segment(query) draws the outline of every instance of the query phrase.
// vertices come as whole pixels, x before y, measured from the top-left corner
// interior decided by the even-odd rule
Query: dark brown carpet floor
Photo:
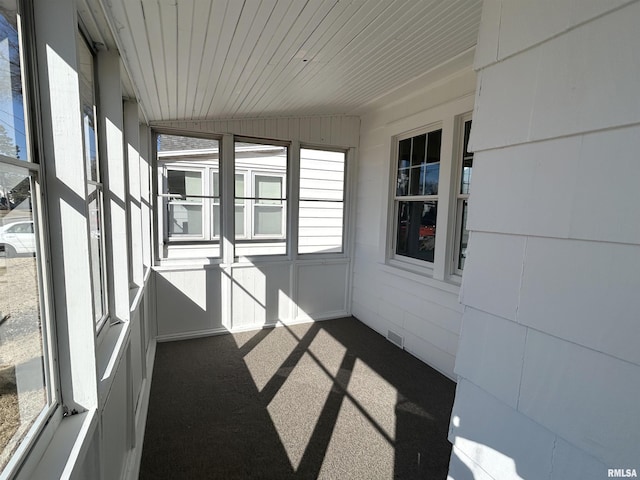
[[[453,382],[395,346],[353,317],[301,325],[158,344],[156,355],[140,473],[141,479],[411,479],[446,479],[451,446],[446,439],[455,386]]]

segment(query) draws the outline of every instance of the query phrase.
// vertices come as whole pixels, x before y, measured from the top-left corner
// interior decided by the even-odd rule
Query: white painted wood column
[[[127,166],[129,194],[128,202],[130,223],[130,268],[132,287],[142,287],[143,281],[142,223],[140,169],[140,140],[138,104],[132,101],[124,101],[124,127],[127,156]]]
[[[109,309],[112,322],[116,320],[128,321],[130,316],[129,305],[128,264],[129,260],[127,234],[125,163],[123,144],[123,108],[120,73],[120,59],[117,52],[103,51],[97,55],[97,81],[99,89],[98,113],[100,117],[99,123],[102,142],[99,153],[103,173],[107,253],[107,266]]]
[[[141,216],[142,236],[142,258],[144,270],[143,275],[152,264],[152,233],[151,224],[152,220],[151,187],[150,152],[150,131],[148,126],[139,123],[140,183]]]
[[[300,165],[300,141],[294,140],[288,148],[288,167],[287,174],[289,189],[287,197],[288,208],[287,209],[287,243],[289,247],[288,257],[293,259],[297,258],[298,252],[298,220],[299,198],[299,189],[300,181],[299,177]]]
[[[46,198],[50,229],[50,256],[58,347],[58,362],[62,401],[69,409],[86,410],[96,408],[98,403],[95,324],[93,316],[85,176],[76,43],[77,24],[75,4],[72,0],[62,0],[55,2],[36,0],[33,8],[35,20],[38,63],[43,152],[45,163]]]
[[[223,210],[221,229],[222,233],[221,246],[222,250],[221,309],[222,325],[228,329],[232,329],[232,265],[234,261],[235,231],[235,203],[234,194],[235,176],[234,153],[234,137],[230,134],[225,134],[220,143],[221,152],[220,159],[221,205]]]

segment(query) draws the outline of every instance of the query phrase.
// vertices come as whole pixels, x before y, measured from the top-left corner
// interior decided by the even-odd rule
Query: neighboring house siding
[[[425,84],[421,89],[409,88],[394,92],[395,102],[367,112],[362,117],[357,194],[357,211],[355,217],[356,238],[353,281],[352,313],[363,322],[386,337],[390,331],[404,338],[404,349],[452,379],[462,312],[458,299],[458,285],[416,274],[386,264],[386,250],[388,246],[388,229],[393,229],[394,217],[388,212],[392,193],[390,185],[391,165],[394,160],[391,142],[393,136],[439,122],[449,131],[456,117],[472,110],[476,82],[474,72],[469,68],[435,84]],[[443,156],[443,162],[449,164],[450,159]],[[447,149],[443,139],[443,152]],[[437,214],[446,215],[446,210]]]
[[[465,310],[456,367],[459,380],[449,437],[454,445],[449,478],[543,478],[569,480],[606,478],[609,468],[640,468],[640,418],[637,411],[640,394],[640,317],[640,230],[639,203],[640,97],[637,90],[640,67],[638,54],[640,2],[594,2],[588,5],[567,0],[553,3],[486,0],[476,57],[478,85],[471,137],[475,158],[468,225],[471,235],[461,297]]]

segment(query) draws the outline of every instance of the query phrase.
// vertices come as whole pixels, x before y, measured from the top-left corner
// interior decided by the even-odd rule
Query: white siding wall
[[[393,103],[365,114],[362,119],[357,188],[357,211],[355,217],[356,238],[353,280],[352,314],[386,337],[389,330],[403,337],[405,349],[449,377],[454,378],[453,371],[463,307],[458,302],[459,287],[453,282],[437,280],[385,264],[385,251],[387,247],[388,229],[393,227],[393,220],[388,219],[390,196],[389,179],[393,163],[391,137],[441,121],[446,129],[454,125],[454,118],[471,110],[476,83],[475,74],[468,68],[438,83],[427,85],[419,90],[405,89],[403,97],[400,91],[395,91]],[[454,142],[452,133],[449,129],[443,136],[443,160],[448,166],[440,172],[450,169],[452,145],[445,146],[445,141]],[[438,217],[447,215],[447,211],[439,209]]]
[[[347,244],[344,254],[326,258],[312,256],[285,258],[272,257],[258,263],[250,262],[223,263],[219,265],[204,265],[202,260],[181,260],[174,265],[164,262],[162,267],[156,268],[157,332],[160,341],[223,332],[258,328],[279,322],[290,323],[348,315],[350,252]],[[287,141],[310,147],[335,147],[354,150],[358,145],[360,118],[351,116],[313,117],[218,121],[180,121],[156,123],[156,127],[177,129],[187,132],[203,132],[217,134],[233,134],[257,138]],[[355,168],[353,153],[348,159],[347,169]],[[324,291],[320,297],[317,291]]]
[[[469,217],[471,236],[461,299],[466,306],[455,372],[460,376],[449,437],[454,444],[449,479],[478,479],[544,478],[570,480],[607,478],[608,468],[634,468],[640,472],[640,418],[637,411],[640,394],[639,316],[640,266],[640,201],[638,152],[640,148],[640,98],[638,94],[640,2],[537,2],[486,0],[476,58],[479,78],[471,143],[475,158]]]

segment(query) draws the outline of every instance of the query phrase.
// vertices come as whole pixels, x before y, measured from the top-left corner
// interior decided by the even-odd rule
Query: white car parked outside
[[[36,252],[36,247],[33,221],[26,220],[13,222],[0,227],[0,246],[3,247],[6,257],[14,257],[19,254],[32,254]]]

